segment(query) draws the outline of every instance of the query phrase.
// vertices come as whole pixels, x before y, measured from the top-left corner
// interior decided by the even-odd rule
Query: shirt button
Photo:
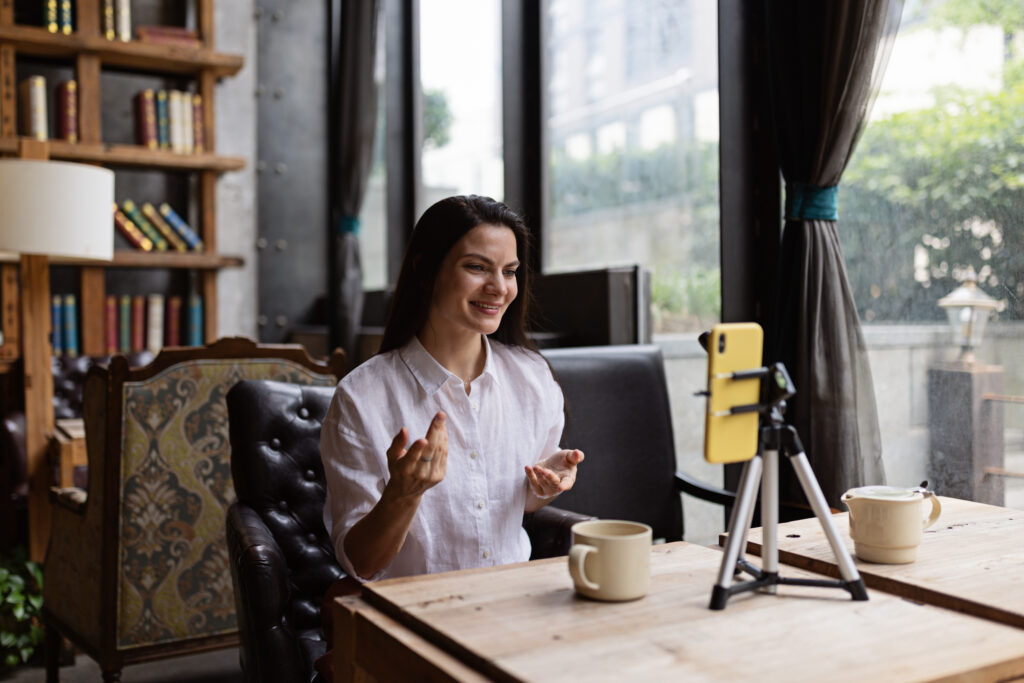
[[[486,506],[485,505],[484,501],[478,501],[477,505],[478,509],[482,509]]]
[[[477,459],[478,455],[478,453],[474,451],[470,453],[470,458],[474,460]]]
[[[485,559],[489,558],[491,553],[490,552],[489,550],[484,550],[482,554],[482,557]]]

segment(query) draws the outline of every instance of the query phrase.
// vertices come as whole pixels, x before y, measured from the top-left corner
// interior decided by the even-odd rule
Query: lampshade
[[[113,259],[113,232],[114,174],[110,170],[94,166],[74,163],[7,158],[0,160],[0,250],[20,253],[107,260]]]

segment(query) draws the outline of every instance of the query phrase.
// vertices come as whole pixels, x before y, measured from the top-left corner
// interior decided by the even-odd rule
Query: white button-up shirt
[[[377,579],[527,561],[531,545],[521,525],[529,486],[523,469],[556,452],[564,423],[562,392],[545,360],[535,352],[484,339],[487,355],[483,373],[471,382],[468,396],[462,380],[439,364],[415,337],[403,348],[375,356],[341,379],[323,424],[320,447],[328,486],[324,517],[339,562],[352,577],[356,575],[342,545],[346,534],[378,501],[389,478],[386,450],[403,425],[409,429],[409,443],[426,435],[429,424],[439,410],[447,415],[448,455],[445,479],[425,493],[403,546],[390,565],[372,578]]]

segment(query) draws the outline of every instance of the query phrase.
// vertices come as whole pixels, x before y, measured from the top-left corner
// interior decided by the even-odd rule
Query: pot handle
[[[584,560],[587,555],[591,553],[597,553],[598,549],[592,545],[582,544],[576,544],[571,547],[569,555],[569,568],[572,579],[575,583],[591,590],[596,591],[600,589],[599,585],[588,578],[584,568]]]

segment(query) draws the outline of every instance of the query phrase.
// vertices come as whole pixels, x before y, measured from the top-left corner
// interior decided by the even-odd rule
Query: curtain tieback
[[[360,227],[360,220],[358,216],[346,215],[342,215],[339,219],[336,228],[337,232],[335,233],[339,236],[349,233],[358,235]]]
[[[838,221],[837,199],[838,195],[838,185],[826,187],[821,187],[805,183],[794,182],[786,185],[785,215],[787,220],[819,220]]]

